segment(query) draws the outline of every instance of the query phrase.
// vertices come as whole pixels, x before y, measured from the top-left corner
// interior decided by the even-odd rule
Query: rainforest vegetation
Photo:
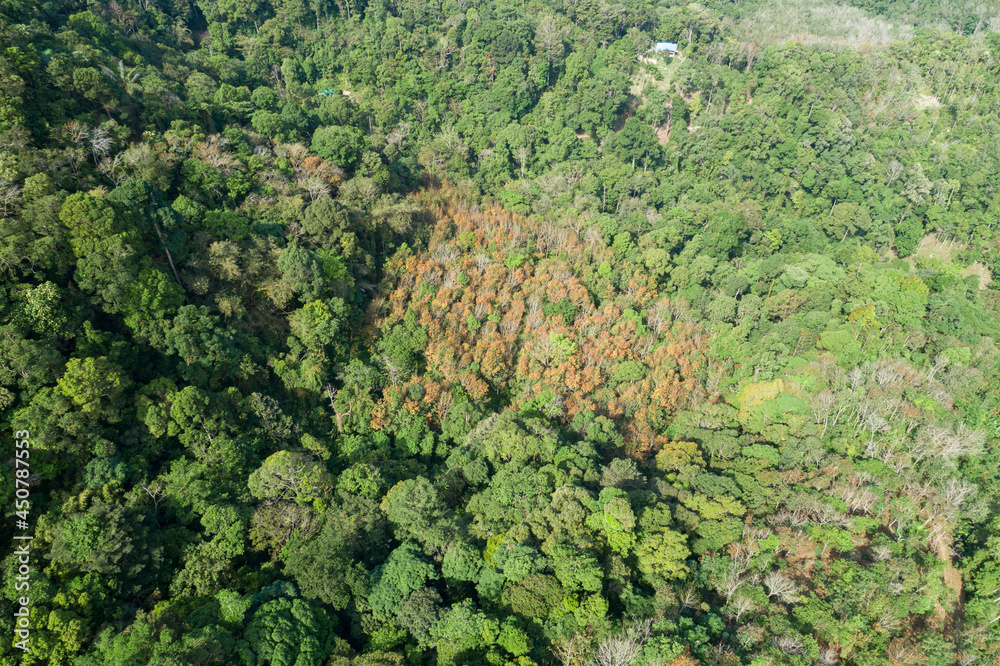
[[[1000,345],[1000,4],[976,0],[740,0],[155,0],[0,0],[0,436],[4,445],[0,665],[488,666],[901,665],[1000,664]],[[30,642],[17,647],[19,534],[30,534]],[[30,507],[17,512],[17,480],[30,488]],[[650,50],[658,41],[677,44],[677,54]]]

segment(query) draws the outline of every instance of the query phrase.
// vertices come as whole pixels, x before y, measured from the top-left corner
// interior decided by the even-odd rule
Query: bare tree
[[[976,486],[958,478],[950,478],[944,485],[941,490],[941,496],[946,502],[957,509],[970,497],[976,492],[977,488]]]
[[[792,603],[798,600],[797,592],[797,584],[779,571],[774,571],[766,575],[763,582],[768,589],[769,597],[775,597],[780,601],[784,603]]]
[[[643,647],[650,637],[652,630],[652,618],[644,621],[637,622],[626,628],[618,635],[605,638],[599,645],[593,657],[591,666],[630,666],[635,663],[641,653]]]
[[[738,589],[744,584],[745,580],[739,574],[728,573],[718,582],[717,587],[720,593],[725,595],[727,605]]]
[[[735,596],[731,602],[726,606],[726,613],[738,623],[742,615],[754,609],[756,605],[748,595],[740,594]]]
[[[410,127],[408,123],[401,123],[389,133],[386,139],[387,144],[391,144],[398,148],[400,147],[403,141],[409,132]]]
[[[878,500],[877,495],[866,487],[852,485],[845,487],[840,487],[839,492],[840,496],[848,505],[852,511],[863,513],[868,513]]]
[[[555,61],[563,57],[565,50],[563,40],[568,31],[566,27],[558,25],[556,19],[550,16],[543,16],[538,22],[535,32],[535,41],[536,52],[544,56],[548,62],[546,88],[550,85],[552,67]]]
[[[161,479],[157,479],[152,482],[138,484],[138,488],[145,492],[153,503],[154,515],[154,519],[159,526],[158,509],[165,497],[164,493],[166,486],[166,482]]]
[[[910,446],[909,454],[918,462],[929,455],[949,460],[963,456],[974,455],[981,451],[985,442],[985,435],[980,431],[973,429],[966,429],[965,424],[961,424],[953,431],[940,426],[929,424],[923,427]]]
[[[682,610],[686,608],[694,608],[699,601],[699,597],[697,589],[694,585],[688,585],[678,592],[678,600]]]
[[[885,175],[888,182],[891,183],[898,179],[902,174],[904,170],[904,166],[896,160],[892,160],[885,166]]]
[[[891,547],[886,544],[880,544],[873,547],[872,552],[873,557],[876,562],[886,561],[892,559],[893,554]]]
[[[917,647],[910,642],[902,639],[896,639],[886,651],[886,655],[895,663],[905,664],[906,663],[916,663],[921,656],[921,654]]]
[[[438,58],[437,69],[444,69],[448,66],[450,57],[452,54],[455,46],[449,42],[446,36],[442,36],[439,40],[436,48],[437,50]]]
[[[804,650],[804,644],[802,640],[797,637],[783,635],[772,639],[773,645],[787,654],[792,655],[800,655]]]
[[[100,159],[97,164],[98,170],[112,181],[117,187],[128,178],[128,174],[124,171],[123,167],[125,160],[124,153],[118,153],[112,157]]]
[[[0,181],[0,205],[2,205],[2,211],[0,211],[0,217],[6,218],[11,213],[17,209],[21,201],[22,189],[8,180]]]
[[[524,179],[526,170],[527,161],[531,153],[530,147],[522,146],[515,150],[514,154],[518,161],[520,166],[521,179]]]
[[[834,666],[840,662],[840,658],[838,652],[832,648],[820,649],[818,662],[826,666]]]
[[[95,161],[107,155],[113,146],[114,141],[109,132],[105,128],[100,127],[91,129],[86,138],[91,154]]]
[[[300,186],[309,196],[311,201],[324,197],[330,196],[331,189],[329,184],[325,182],[318,176],[311,176],[304,179],[300,182]]]
[[[937,373],[945,369],[951,360],[947,357],[942,355],[936,355],[933,359],[932,363],[929,367],[927,373],[927,380],[932,381],[935,377]]]
[[[979,660],[977,655],[971,652],[963,652],[958,655],[956,663],[960,666],[974,666]],[[1000,28],[1000,21],[998,21],[998,28]]]
[[[570,666],[581,662],[586,648],[586,641],[582,640],[579,635],[574,635],[568,639],[561,638],[554,642],[553,646],[549,649],[559,662],[565,666]]]

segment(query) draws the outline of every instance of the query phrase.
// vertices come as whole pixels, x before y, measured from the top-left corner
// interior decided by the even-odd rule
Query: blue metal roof
[[[657,42],[654,48],[657,51],[678,51],[678,44],[674,43],[664,42]]]

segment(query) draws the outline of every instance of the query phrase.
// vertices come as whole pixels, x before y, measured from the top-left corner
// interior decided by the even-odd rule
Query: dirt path
[[[944,570],[944,583],[949,589],[953,590],[957,601],[961,602],[963,590],[963,583],[961,573],[952,562],[952,555],[950,547],[945,544],[940,544],[937,550],[938,557],[946,562]]]
[[[952,612],[948,613],[940,604],[936,604],[934,618],[942,627],[948,624],[960,614],[963,601],[964,601],[962,576],[958,568],[954,566],[952,559],[952,553],[949,540],[942,529],[935,541],[935,552],[940,559],[945,562],[943,577],[945,586],[954,592],[953,599],[954,603]]]

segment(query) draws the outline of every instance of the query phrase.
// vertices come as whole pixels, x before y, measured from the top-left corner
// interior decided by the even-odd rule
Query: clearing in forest
[[[913,267],[919,258],[936,259],[944,265],[952,265],[956,263],[958,253],[966,248],[965,244],[949,241],[943,241],[938,239],[934,233],[924,236],[913,255],[906,259]],[[992,275],[985,265],[980,262],[974,262],[963,269],[960,274],[963,278],[973,275],[978,276],[980,290],[986,289],[992,280]]]

